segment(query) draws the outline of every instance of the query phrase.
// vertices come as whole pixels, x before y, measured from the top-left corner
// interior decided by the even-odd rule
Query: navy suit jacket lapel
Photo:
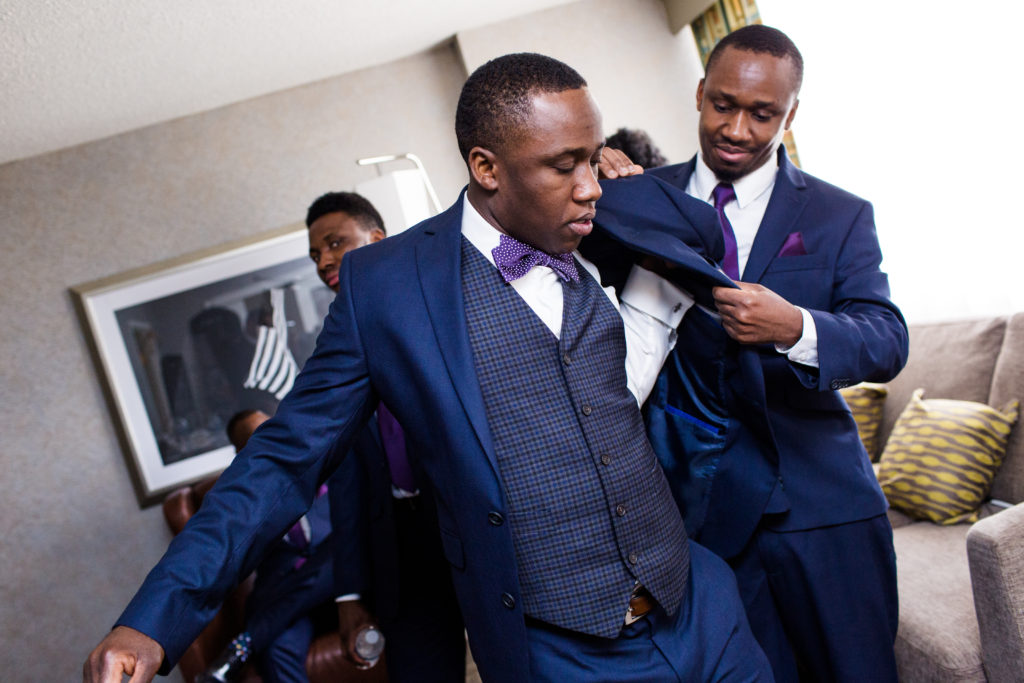
[[[673,172],[668,174],[661,173],[659,169],[652,169],[652,174],[665,180],[681,190],[686,191],[689,180],[696,168],[696,155],[690,159],[690,160],[675,167]]]
[[[462,290],[461,267],[461,231],[463,192],[455,204],[424,227],[424,238],[416,245],[416,259],[419,278],[435,337],[450,378],[481,448],[485,453],[497,475],[498,469],[468,334]]]
[[[779,169],[770,200],[754,241],[746,266],[742,275],[742,280],[750,282],[758,282],[783,245],[787,237],[791,233],[809,198],[802,174],[792,165],[785,153],[785,147],[779,147]]]

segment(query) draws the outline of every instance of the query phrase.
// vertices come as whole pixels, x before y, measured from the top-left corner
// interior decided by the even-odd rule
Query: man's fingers
[[[638,175],[643,173],[643,168],[633,163],[625,153],[618,149],[605,148],[602,152],[602,159],[598,166],[600,176],[611,179],[633,175]]]
[[[124,672],[132,675],[128,683],[149,683],[153,680],[157,673],[159,668],[160,662],[152,662],[141,660],[135,660],[132,672],[127,670]]]

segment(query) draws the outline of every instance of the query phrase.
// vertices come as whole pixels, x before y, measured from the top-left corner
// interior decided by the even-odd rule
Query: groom
[[[308,506],[381,399],[393,409],[435,489],[441,536],[476,661],[484,681],[772,681],[767,662],[750,633],[731,573],[723,562],[687,539],[680,514],[646,437],[639,408],[674,340],[675,329],[689,302],[667,281],[631,264],[635,254],[659,254],[672,262],[671,277],[705,300],[712,285],[733,286],[681,240],[700,246],[707,223],[707,206],[670,196],[653,178],[617,181],[641,188],[658,208],[673,213],[674,228],[654,225],[642,231],[610,219],[602,234],[620,243],[628,279],[620,294],[601,287],[598,269],[574,251],[594,228],[595,204],[603,192],[595,177],[604,141],[601,117],[582,77],[565,64],[538,54],[515,54],[490,61],[472,74],[462,90],[456,117],[456,135],[470,174],[468,190],[450,209],[407,232],[346,255],[339,274],[339,291],[313,354],[274,418],[260,428],[150,575],[113,630],[85,663],[85,681],[118,681],[123,670],[139,682],[169,668],[210,617],[225,592]]]

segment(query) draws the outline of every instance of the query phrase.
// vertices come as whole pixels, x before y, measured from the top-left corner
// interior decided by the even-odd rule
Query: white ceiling
[[[433,0],[120,0],[2,0],[0,10],[0,163],[29,157],[386,62],[424,50],[461,31],[562,4],[573,0]]]

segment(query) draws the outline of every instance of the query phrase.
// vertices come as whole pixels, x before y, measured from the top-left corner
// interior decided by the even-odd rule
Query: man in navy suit
[[[716,207],[724,248],[723,268],[740,287],[714,289],[715,308],[693,307],[681,329],[681,336],[648,405],[649,434],[683,508],[691,536],[732,564],[752,627],[772,664],[777,681],[896,681],[893,643],[897,624],[895,559],[884,499],[849,412],[836,390],[861,381],[888,381],[907,361],[907,333],[901,314],[890,300],[870,204],[794,168],[780,143],[797,110],[804,61],[786,35],[765,26],[748,26],[727,36],[713,50],[697,90],[700,153],[687,163],[651,170],[651,174]]]
[[[361,628],[379,625],[386,639],[385,655],[389,679],[395,683],[459,682],[465,679],[465,645],[464,628],[441,545],[432,496],[422,474],[413,472],[406,451],[407,444],[401,429],[391,412],[382,404],[357,440],[353,456],[331,480],[330,498],[335,539],[334,578],[340,636],[348,658],[361,667],[368,664],[355,650],[355,639]],[[353,192],[329,192],[317,198],[307,209],[309,254],[323,283],[338,293],[338,273],[344,254],[386,238],[386,229],[380,214],[367,199]]]
[[[168,668],[212,614],[221,597],[269,543],[302,513],[381,400],[393,408],[434,491],[443,545],[480,673],[485,681],[771,681],[768,664],[749,631],[731,572],[722,560],[687,539],[681,516],[646,437],[639,408],[675,336],[676,317],[686,312],[677,289],[636,267],[620,297],[599,285],[596,268],[574,251],[591,230],[601,188],[595,179],[604,139],[599,112],[579,74],[558,60],[522,53],[490,61],[472,74],[460,94],[455,131],[470,173],[469,189],[449,210],[409,231],[346,255],[339,273],[339,290],[313,355],[273,418],[262,426],[208,496],[202,509],[147,578],[114,629],[88,658],[86,681],[112,681],[128,670],[140,681]],[[663,252],[676,268],[672,277],[700,292],[710,282],[732,284],[681,241],[689,224],[684,200],[675,232],[638,232],[605,225],[607,233],[642,253]],[[653,373],[626,370],[653,364]]]

